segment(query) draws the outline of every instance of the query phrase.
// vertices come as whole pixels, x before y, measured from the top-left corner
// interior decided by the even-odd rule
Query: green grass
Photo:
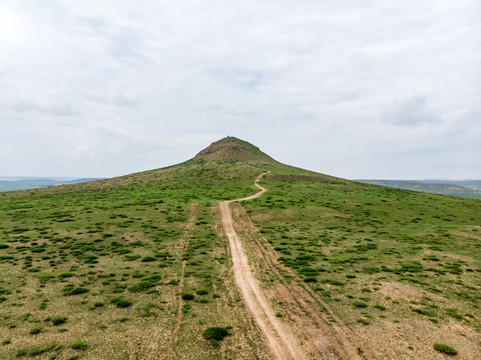
[[[254,193],[253,180],[262,170],[251,165],[234,163],[220,164],[196,160],[176,166],[99,182],[52,188],[0,194],[0,331],[13,342],[0,350],[8,358],[14,358],[18,350],[28,356],[30,347],[44,349],[56,340],[62,325],[62,348],[54,351],[64,357],[75,356],[69,346],[80,338],[90,345],[84,353],[93,358],[115,358],[126,351],[125,333],[136,343],[151,339],[159,353],[167,352],[171,342],[165,340],[172,336],[181,292],[197,295],[195,301],[190,301],[182,320],[182,331],[172,354],[194,354],[206,358],[215,358],[219,350],[201,341],[203,328],[218,321],[234,323],[240,328],[239,339],[249,338],[247,332],[258,331],[244,324],[245,312],[238,297],[232,298],[236,291],[234,283],[226,282],[229,273],[230,263],[224,240],[217,231],[215,208],[218,200],[242,197]],[[241,340],[243,353],[255,358],[262,349],[246,340]],[[41,334],[30,336],[29,331],[41,324]],[[233,354],[238,351],[236,343],[230,343],[228,352]],[[146,346],[140,357],[154,356]],[[59,310],[66,324],[56,325]],[[184,260],[185,265],[183,287],[179,289]],[[184,227],[191,221],[190,228]],[[153,331],[157,338],[150,336]]]
[[[418,314],[427,315],[416,319],[444,324],[454,321],[463,321],[463,325],[481,331],[479,323],[465,318],[462,314],[469,313],[481,318],[480,276],[481,272],[481,200],[463,199],[380,187],[327,177],[302,175],[279,175],[274,173],[266,176],[262,185],[270,190],[264,196],[243,204],[261,234],[278,257],[278,261],[290,268],[325,301],[346,323],[354,325],[359,322],[359,308],[356,304],[378,304],[372,307],[384,311],[374,313],[369,323],[396,321],[413,318]],[[391,288],[398,286],[411,290],[404,293],[391,293]],[[411,299],[423,306],[411,310]],[[352,297],[370,300],[356,300],[353,307]],[[444,312],[432,307],[445,307]]]

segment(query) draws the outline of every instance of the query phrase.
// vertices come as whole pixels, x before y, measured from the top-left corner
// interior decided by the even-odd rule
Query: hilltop
[[[257,147],[247,142],[234,137],[229,136],[213,143],[209,146],[198,153],[194,158],[194,160],[203,160],[211,162],[243,162],[247,161],[253,163],[268,163],[275,164],[279,163],[263,152]]]
[[[252,201],[230,204],[235,230],[242,241],[253,274],[268,299],[276,318],[293,332],[295,339],[305,339],[303,348],[309,351],[312,359],[319,358],[316,346],[329,346],[329,339],[346,337],[359,349],[359,359],[443,359],[444,355],[433,347],[436,342],[456,347],[458,359],[480,359],[481,287],[481,201],[408,191],[355,182],[284,165],[245,141],[228,137],[212,144],[188,161],[172,166],[99,181],[0,194],[0,358],[12,359],[21,357],[114,359],[118,358],[165,359],[269,359],[273,356],[234,282],[231,253],[220,219],[219,201],[247,197],[259,191],[253,180],[270,170],[260,181],[268,191]],[[202,334],[209,327],[220,327],[224,338],[206,340]]]

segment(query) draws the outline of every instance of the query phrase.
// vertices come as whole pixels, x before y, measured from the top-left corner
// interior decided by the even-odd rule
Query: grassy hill
[[[233,281],[229,251],[219,223],[218,201],[243,197],[259,191],[252,184],[255,177],[266,170],[272,171],[261,181],[269,191],[260,198],[242,204],[256,227],[259,240],[280,264],[286,280],[299,283],[314,290],[318,299],[359,335],[365,345],[379,358],[413,359],[443,359],[444,355],[432,348],[434,343],[446,343],[457,348],[459,359],[474,359],[480,356],[481,291],[481,201],[406,191],[359,183],[311,172],[281,164],[246,142],[230,137],[215,143],[187,162],[170,167],[94,182],[0,194],[0,358],[11,359],[26,357],[70,359],[268,359],[269,355],[251,315],[247,311]],[[217,342],[205,341],[201,332],[212,326],[225,327],[230,335]],[[266,289],[277,283],[267,272],[259,272],[260,280]]]

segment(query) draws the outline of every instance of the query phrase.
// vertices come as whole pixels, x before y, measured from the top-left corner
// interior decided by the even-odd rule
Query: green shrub
[[[362,318],[358,318],[357,321],[358,322],[364,325],[369,325],[370,323],[371,322],[367,319]]]
[[[199,295],[204,295],[208,294],[208,291],[204,289],[198,289],[197,291],[196,289],[196,294]]]
[[[141,261],[144,262],[153,262],[157,260],[155,257],[151,256],[147,256],[143,257]]]
[[[139,292],[144,291],[154,286],[154,285],[152,282],[148,281],[141,281],[127,289],[131,292]]]
[[[375,304],[373,307],[375,308],[383,311],[387,309],[386,308],[384,305],[380,304]]]
[[[364,308],[368,307],[368,304],[365,302],[363,301],[357,300],[353,302],[353,306],[357,308]]]
[[[115,304],[117,307],[122,308],[130,307],[132,304],[133,303],[129,301],[121,298],[113,298],[112,300],[111,298],[111,303]]]
[[[87,344],[83,341],[78,341],[74,343],[70,346],[72,349],[79,350],[85,350],[87,348]]]
[[[189,293],[182,293],[182,299],[187,301],[192,300],[194,299],[194,295]]]
[[[71,272],[64,272],[58,275],[58,277],[62,279],[70,277],[72,277],[75,275]]]
[[[449,355],[453,356],[458,354],[458,351],[453,347],[449,345],[442,343],[435,343],[433,346],[436,351]]]
[[[89,292],[89,289],[84,287],[75,287],[72,285],[68,285],[64,287],[62,291],[63,291],[64,295],[68,296],[73,295],[83,294],[84,293]]]
[[[457,312],[458,311],[454,308],[446,308],[446,313],[450,316],[456,319],[461,320],[463,319],[463,316]]]
[[[35,327],[31,329],[30,329],[29,333],[33,335],[39,334],[42,330],[42,328],[40,327]]]
[[[218,341],[220,341],[229,334],[227,328],[221,327],[210,327],[206,329],[202,332],[203,337],[207,340],[211,340],[212,345],[216,345]]]
[[[419,314],[426,316],[432,317],[436,315],[435,312],[434,312],[430,310],[418,308],[412,308],[412,311]]]
[[[65,317],[56,317],[52,319],[52,324],[55,326],[57,326],[62,324],[66,322],[67,320],[67,318]]]
[[[19,349],[18,351],[17,349],[16,357],[20,357],[26,355],[27,355],[27,350],[25,349]]]

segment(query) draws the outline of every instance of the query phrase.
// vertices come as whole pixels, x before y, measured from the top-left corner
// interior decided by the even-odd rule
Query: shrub
[[[192,300],[194,299],[194,295],[189,293],[182,293],[182,299],[187,301]]]
[[[456,319],[461,320],[463,319],[463,316],[457,312],[458,311],[454,308],[446,308],[446,313],[450,316]]]
[[[367,319],[362,318],[358,318],[357,321],[358,322],[364,325],[369,325],[370,323],[371,322]]]
[[[418,308],[412,308],[412,311],[419,314],[426,316],[433,317],[436,315],[435,312],[430,310]]]
[[[94,303],[94,307],[96,307],[96,308],[104,306],[104,303],[99,301],[95,302]]]
[[[353,306],[357,308],[364,308],[368,307],[368,304],[365,302],[363,301],[357,300],[353,302]]]
[[[57,326],[62,324],[66,322],[67,320],[67,318],[65,317],[56,317],[52,319],[52,322],[54,326]]]
[[[386,308],[384,305],[380,304],[375,304],[373,307],[375,308],[383,311],[387,309]]]
[[[453,347],[449,345],[442,343],[435,343],[433,346],[436,351],[447,354],[453,356],[458,354],[457,350]]]
[[[206,329],[205,329],[202,334],[205,339],[207,340],[211,340],[211,343],[215,345],[219,341],[220,341],[229,334],[227,328],[219,327],[210,327]]]
[[[152,256],[147,256],[143,257],[141,261],[144,262],[151,262],[156,261],[156,258]]]
[[[82,287],[74,287],[74,285],[66,285],[62,290],[62,291],[66,296],[82,294],[88,292],[89,290],[88,288]]]
[[[75,275],[71,272],[64,272],[58,275],[58,277],[62,279],[74,276]]]
[[[111,303],[115,304],[117,307],[122,308],[130,307],[132,304],[133,303],[129,301],[124,299],[118,298],[113,298],[112,300],[111,298]]]
[[[83,341],[78,341],[74,343],[70,346],[72,349],[81,350],[85,350],[87,348],[87,344]]]
[[[148,281],[141,281],[127,289],[131,292],[139,292],[144,291],[154,286],[154,285],[152,282]]]
[[[25,349],[19,349],[16,354],[16,357],[20,357],[25,355],[27,354],[27,350]]]
[[[75,295],[82,294],[90,291],[88,290],[90,289],[83,287],[75,287],[70,291],[68,295]]]
[[[42,328],[40,327],[35,327],[33,328],[28,332],[33,335],[39,334],[42,330]]]
[[[208,294],[208,291],[204,289],[198,289],[197,291],[196,289],[196,294],[199,295],[204,295]]]

